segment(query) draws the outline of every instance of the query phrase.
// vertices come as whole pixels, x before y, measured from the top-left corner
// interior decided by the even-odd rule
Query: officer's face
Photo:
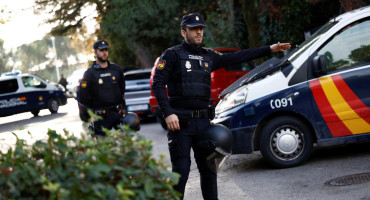
[[[187,43],[191,45],[198,46],[200,46],[202,43],[203,35],[203,31],[204,27],[203,26],[200,26],[196,27],[186,27],[186,30],[182,30],[182,35]]]
[[[96,51],[95,49],[95,53],[97,60],[99,60],[101,62],[106,62],[108,59],[108,49],[97,49]]]

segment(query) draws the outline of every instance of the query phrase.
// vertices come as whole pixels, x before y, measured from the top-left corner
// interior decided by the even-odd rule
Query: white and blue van
[[[311,37],[281,59],[273,58],[262,64],[235,82],[221,93],[223,98],[216,107],[216,116],[213,122],[225,125],[231,129],[234,139],[233,154],[247,154],[256,151],[260,151],[265,160],[274,166],[281,168],[299,165],[308,159],[313,149],[313,143],[319,148],[353,143],[370,142],[370,5],[341,15],[333,19],[323,26]]]
[[[56,113],[61,105],[65,105],[67,103],[67,99],[63,91],[60,87],[47,82],[41,78],[35,75],[29,74],[8,74],[5,76],[0,77],[0,117],[26,112],[31,112],[34,116],[38,116],[40,109],[48,109],[52,113]]]

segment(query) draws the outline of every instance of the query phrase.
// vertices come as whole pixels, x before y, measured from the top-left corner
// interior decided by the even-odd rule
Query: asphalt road
[[[276,169],[272,168],[264,162],[259,152],[247,155],[232,155],[218,175],[219,200],[273,200],[277,199],[292,200],[300,199],[315,200],[327,199],[344,200],[350,199],[365,200],[370,200],[370,142],[365,144],[346,146],[327,149],[316,150],[313,154],[308,162],[301,166],[285,169]],[[77,103],[74,99],[69,99],[67,106],[62,106],[57,114],[51,115],[48,110],[41,111],[39,117],[35,117],[30,113],[26,113],[0,118],[0,150],[5,151],[14,144],[15,140],[13,133],[31,143],[38,139],[42,139],[46,137],[47,128],[51,128],[61,133],[64,129],[71,131],[77,136],[85,130],[78,116]],[[166,131],[163,130],[159,124],[153,121],[148,120],[143,122],[139,133],[152,141],[153,149],[153,156],[158,158],[160,154],[166,155],[166,161],[170,165],[167,143]],[[193,159],[189,180],[186,188],[185,197],[186,200],[195,200],[202,199],[200,187],[199,174]],[[328,185],[327,182],[335,178],[351,175],[361,174],[364,173],[361,177],[348,177],[341,182],[352,183],[362,181],[364,183],[356,184],[351,184],[344,186],[336,186]]]

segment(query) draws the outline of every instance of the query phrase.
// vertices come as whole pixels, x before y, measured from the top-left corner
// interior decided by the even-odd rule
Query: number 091
[[[284,98],[280,99],[270,100],[270,105],[272,109],[275,109],[283,107],[292,106],[293,104],[292,98],[290,97],[288,98]]]

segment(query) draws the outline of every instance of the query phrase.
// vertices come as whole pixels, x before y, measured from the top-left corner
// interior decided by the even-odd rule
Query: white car
[[[127,107],[127,111],[136,113],[142,118],[152,117],[154,115],[151,111],[149,104],[150,92],[150,81],[151,69],[141,69],[137,70],[132,70],[125,73],[125,81],[126,85],[125,92],[125,98]]]
[[[73,72],[72,75],[67,78],[67,87],[66,95],[71,98],[77,98],[77,89],[80,83],[80,81],[83,77],[83,75],[86,70],[87,69],[80,69]]]

